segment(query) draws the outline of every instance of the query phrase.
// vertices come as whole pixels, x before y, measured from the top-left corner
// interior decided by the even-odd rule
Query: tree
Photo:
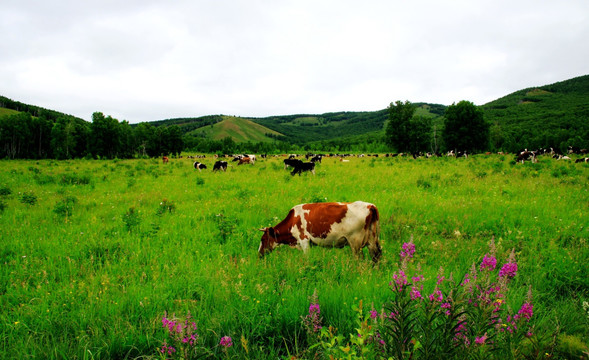
[[[474,152],[482,151],[488,149],[489,139],[489,132],[490,126],[484,119],[483,112],[475,105],[471,102],[462,100],[457,104],[452,104],[446,109],[445,118],[445,127],[443,135],[447,149]]]
[[[389,116],[389,121],[387,125],[385,134],[386,134],[385,140],[388,145],[400,152],[405,152],[410,150],[410,138],[409,134],[411,127],[411,120],[415,112],[416,108],[411,102],[407,101],[404,103],[400,101],[396,101],[395,104],[391,103],[388,108]]]

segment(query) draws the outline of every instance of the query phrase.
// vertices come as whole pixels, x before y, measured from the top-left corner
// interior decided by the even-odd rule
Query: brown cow
[[[286,244],[307,251],[310,246],[315,245],[340,248],[349,245],[355,255],[360,256],[363,248],[367,246],[374,262],[378,261],[382,252],[379,240],[380,229],[379,224],[379,213],[375,205],[360,201],[350,203],[312,203],[298,205],[292,208],[286,218],[275,226],[261,229],[264,233],[258,250],[261,257],[267,252],[271,251],[280,244]]]

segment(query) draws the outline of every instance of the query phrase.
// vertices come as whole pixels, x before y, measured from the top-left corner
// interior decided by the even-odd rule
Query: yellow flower
[[[13,324],[16,325],[17,325],[21,322],[17,321]]]

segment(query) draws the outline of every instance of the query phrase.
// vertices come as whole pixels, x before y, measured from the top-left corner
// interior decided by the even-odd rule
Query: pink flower
[[[487,338],[487,334],[485,333],[484,335],[480,337],[476,337],[475,340],[475,344],[480,345],[484,345]]]
[[[400,254],[401,259],[408,258],[412,258],[414,253],[415,253],[415,245],[411,242],[407,243],[404,243],[402,246],[402,250]]]
[[[403,286],[407,284],[407,277],[404,272],[403,270],[399,270],[398,274],[396,273],[393,274],[393,281],[388,284],[391,286],[396,286],[399,292],[402,290]]]
[[[377,318],[379,314],[378,315],[378,311],[374,310],[372,310],[371,309],[370,314],[371,319],[375,319]]]
[[[524,303],[518,312],[518,316],[519,315],[529,321],[533,315],[533,306],[531,303],[525,302],[527,303]]]
[[[499,277],[504,277],[511,278],[515,277],[516,274],[518,269],[517,263],[513,262],[508,263],[504,264],[499,272]]]
[[[416,287],[412,287],[412,289],[410,295],[412,300],[421,299],[422,297],[421,293],[420,292]]]
[[[435,291],[431,294],[429,296],[429,300],[432,302],[439,302],[443,301],[443,295],[440,289],[436,287]]]
[[[219,344],[224,347],[227,348],[231,347],[233,345],[232,342],[232,338],[228,336],[223,336],[225,337],[222,337]]]
[[[496,258],[488,254],[485,254],[485,255],[482,262],[480,266],[480,271],[484,271],[482,270],[487,269],[490,271],[494,270],[496,266],[497,262]]]

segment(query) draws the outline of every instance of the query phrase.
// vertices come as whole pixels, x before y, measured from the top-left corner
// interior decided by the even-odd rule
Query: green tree
[[[51,130],[51,146],[54,157],[58,159],[69,159],[74,157],[74,151],[76,144],[76,128],[74,119],[65,117],[59,117]]]
[[[404,103],[398,100],[394,104],[392,103],[388,106],[389,117],[389,121],[386,128],[385,135],[386,135],[385,140],[388,145],[400,152],[410,151],[410,140],[411,120],[415,112],[416,108],[411,102],[407,101]]]
[[[452,104],[446,109],[445,118],[445,127],[443,136],[447,149],[472,152],[476,152],[486,150],[489,144],[489,125],[484,119],[483,112],[475,105],[471,102],[462,100],[457,104]]]
[[[95,112],[92,116],[92,123],[90,128],[91,132],[89,147],[90,153],[95,156],[99,156],[109,158],[113,158],[117,156],[120,148],[120,132],[118,120],[113,118],[110,116],[106,117],[102,112]]]

